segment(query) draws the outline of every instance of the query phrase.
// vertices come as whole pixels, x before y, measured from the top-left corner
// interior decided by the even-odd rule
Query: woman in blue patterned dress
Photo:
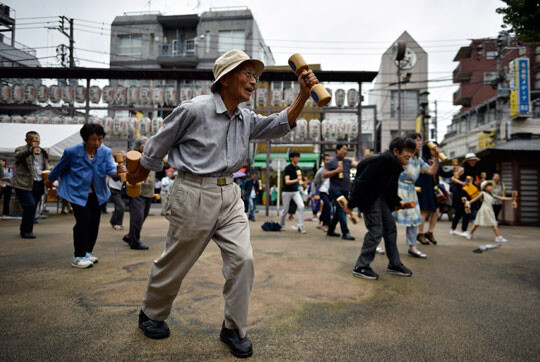
[[[410,158],[408,165],[404,166],[404,171],[401,173],[398,184],[398,195],[404,202],[411,201],[415,201],[416,208],[398,210],[393,213],[396,222],[406,226],[406,240],[409,247],[408,254],[414,257],[425,258],[428,256],[421,252],[416,248],[416,244],[418,225],[421,225],[421,216],[415,184],[421,172],[422,173],[432,175],[436,174],[439,166],[438,157],[438,148],[431,150],[434,160],[432,166],[425,162],[418,154],[422,147],[422,136],[418,133],[409,133],[406,137],[415,140],[416,144],[416,152],[414,156]]]

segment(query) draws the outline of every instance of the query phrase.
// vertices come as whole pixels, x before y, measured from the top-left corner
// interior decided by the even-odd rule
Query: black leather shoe
[[[139,242],[134,243],[133,241],[130,245],[131,249],[138,250],[148,250],[149,248],[149,247]]]
[[[352,241],[356,239],[349,233],[345,234],[341,237],[343,238],[341,239],[348,240]]]
[[[139,316],[139,320],[138,324],[140,329],[143,330],[146,337],[154,339],[161,339],[166,338],[170,335],[170,331],[166,322],[164,321],[157,321],[151,320],[141,309]]]
[[[22,237],[20,238],[29,239],[34,239],[36,238],[35,234],[31,233],[26,233],[19,235]]]
[[[131,244],[130,239],[128,235],[125,235],[122,240],[126,243],[129,244]]]
[[[251,356],[253,352],[252,348],[252,344],[250,340],[246,337],[240,338],[238,330],[234,329],[229,329],[225,327],[224,321],[222,327],[220,334],[220,340],[230,346],[230,353],[239,358],[246,358]]]
[[[339,237],[340,235],[339,233],[328,231],[327,234],[327,236],[335,237]]]

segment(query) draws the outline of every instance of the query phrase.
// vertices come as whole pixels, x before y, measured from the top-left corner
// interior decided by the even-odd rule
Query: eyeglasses
[[[242,69],[242,70],[249,80],[250,79],[252,78],[256,81],[254,82],[259,82],[259,77],[254,71],[247,69]]]

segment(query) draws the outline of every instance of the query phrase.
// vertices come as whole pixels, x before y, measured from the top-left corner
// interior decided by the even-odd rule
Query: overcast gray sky
[[[359,70],[378,71],[381,55],[405,29],[429,53],[429,79],[451,79],[452,71],[458,65],[452,61],[459,47],[469,44],[471,38],[496,37],[501,28],[502,18],[494,9],[505,5],[499,0],[380,0],[376,1],[356,0],[313,1],[283,0],[189,0],[185,1],[161,0],[141,0],[123,1],[101,0],[84,1],[74,0],[4,0],[3,2],[13,8],[19,25],[16,34],[16,41],[37,49],[42,65],[51,66],[59,64],[54,58],[56,45],[66,42],[65,37],[56,30],[31,27],[56,26],[59,15],[75,18],[76,56],[80,59],[79,66],[94,67],[106,67],[108,63],[110,25],[115,16],[121,15],[125,12],[158,11],[166,15],[202,13],[212,7],[247,6],[253,13],[264,38],[272,50],[277,64],[284,64],[292,53],[300,51],[310,63],[321,63],[323,70]],[[449,81],[430,83],[430,102],[438,100],[439,128],[439,140],[444,134],[452,116],[459,108],[452,106],[452,94],[458,88]],[[365,84],[363,94],[372,86]],[[28,19],[35,17],[52,17],[45,19]]]

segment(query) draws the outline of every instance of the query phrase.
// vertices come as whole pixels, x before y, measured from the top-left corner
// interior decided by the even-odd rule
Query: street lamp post
[[[427,141],[429,137],[429,117],[430,119],[428,108],[429,101],[428,100],[429,93],[428,91],[424,91],[419,94],[419,97],[420,109],[422,120],[422,136],[425,141]]]

